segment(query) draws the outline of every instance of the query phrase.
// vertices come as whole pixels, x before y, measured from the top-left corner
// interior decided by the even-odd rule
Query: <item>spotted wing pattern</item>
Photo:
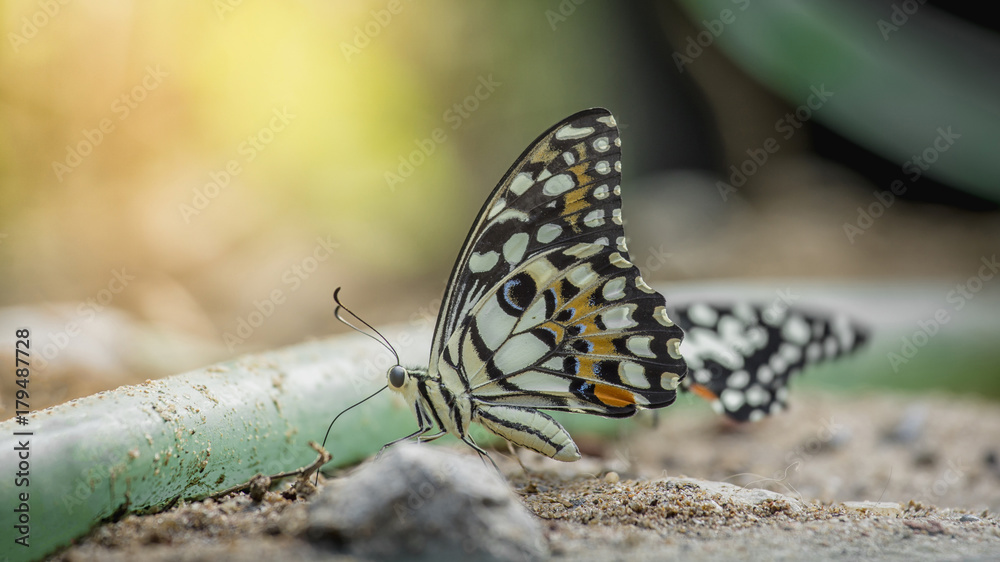
[[[717,411],[739,421],[755,421],[786,408],[788,380],[803,370],[818,363],[848,354],[867,341],[867,330],[843,317],[823,315],[785,306],[756,307],[748,304],[720,305],[695,303],[673,309],[672,316],[687,334],[680,348],[689,366],[689,376],[684,382],[683,388],[708,399]]]
[[[570,438],[556,422],[537,409],[565,410],[617,417],[632,415],[638,408],[657,408],[671,404],[687,368],[678,350],[684,333],[668,318],[664,298],[649,287],[629,259],[621,218],[619,133],[613,117],[604,109],[592,109],[573,115],[540,136],[514,164],[481,210],[453,271],[438,320],[428,372],[455,388],[453,392],[469,398],[476,420],[507,439],[566,461],[579,456]]]
[[[525,260],[548,249],[586,242],[599,242],[624,249],[624,236],[621,223],[620,174],[620,140],[614,117],[605,109],[591,109],[576,114],[555,125],[532,143],[513,164],[485,203],[468,235],[451,274],[436,326],[431,353],[431,363],[443,352],[444,346],[478,300]]]

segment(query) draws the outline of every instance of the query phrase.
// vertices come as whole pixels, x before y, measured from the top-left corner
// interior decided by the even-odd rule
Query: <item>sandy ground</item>
[[[656,425],[613,441],[578,438],[586,457],[577,463],[558,463],[521,450],[522,467],[503,450],[493,455],[522,503],[540,519],[551,557],[558,559],[649,560],[670,556],[696,560],[737,559],[839,560],[874,559],[993,560],[1000,549],[1000,467],[1000,407],[966,400],[918,397],[837,397],[795,396],[793,410],[755,425],[731,427],[701,407],[681,407],[658,418]],[[104,525],[55,558],[61,560],[169,560],[336,559],[341,555],[306,539],[308,499],[290,499],[271,491],[259,504],[244,495],[177,506],[166,513],[130,517]]]

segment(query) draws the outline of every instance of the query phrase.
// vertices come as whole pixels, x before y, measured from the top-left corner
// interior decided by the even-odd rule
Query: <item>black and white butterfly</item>
[[[813,365],[848,354],[864,344],[868,338],[866,330],[843,315],[829,315],[804,310],[779,303],[766,306],[756,306],[744,303],[722,305],[697,302],[672,308],[671,314],[686,333],[681,350],[689,369],[681,387],[708,400],[716,411],[738,421],[756,421],[769,414],[777,413],[787,407],[788,380]]]
[[[718,314],[713,325],[696,307],[682,310],[680,316],[704,346],[691,346],[696,362],[695,385],[681,385],[689,371],[682,354],[684,331],[668,314],[665,298],[646,284],[629,258],[621,216],[620,141],[615,118],[600,107],[573,114],[545,132],[516,160],[485,203],[469,233],[449,278],[435,330],[427,368],[392,367],[388,373],[388,387],[403,394],[415,415],[420,429],[403,439],[431,440],[450,433],[484,454],[467,433],[473,422],[508,440],[558,460],[573,461],[581,455],[569,433],[543,410],[578,412],[610,417],[629,417],[641,409],[663,408],[674,402],[678,390],[690,389],[722,405],[722,409],[737,419],[755,419],[781,402],[788,369],[767,379],[759,368],[768,353],[786,353],[778,340],[785,334],[779,326],[762,345],[751,317],[735,308],[728,314]],[[756,338],[739,362],[715,353],[703,330],[724,334],[734,329],[750,330]],[[731,317],[745,322],[741,328],[724,319]]]

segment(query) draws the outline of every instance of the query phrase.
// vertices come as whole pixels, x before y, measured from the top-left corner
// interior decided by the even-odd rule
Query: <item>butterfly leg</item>
[[[489,461],[500,476],[504,477],[498,466],[488,453],[474,442],[470,435],[462,436],[462,441],[474,449],[479,454],[481,458]]]
[[[435,440],[448,434],[446,430],[442,430],[437,433],[426,437],[420,436],[417,437],[416,440],[417,443],[421,443],[430,442]]]
[[[421,436],[431,430],[432,426],[420,427],[416,432],[390,442],[384,445],[375,456],[375,460],[379,459],[386,449],[398,443],[416,438],[419,442]],[[442,436],[439,434],[431,437],[436,438]]]

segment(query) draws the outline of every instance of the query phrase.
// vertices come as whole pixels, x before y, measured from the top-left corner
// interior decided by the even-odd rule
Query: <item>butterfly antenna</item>
[[[387,384],[377,391],[365,398],[341,411],[333,420],[328,427],[323,440],[322,445],[324,448],[334,424],[343,414],[355,407],[372,398],[387,388],[389,388]],[[317,473],[317,477],[316,481],[318,486],[318,470]]]
[[[399,357],[395,350],[384,336],[377,330],[341,303],[339,299],[339,293],[341,286],[334,290],[333,298],[337,306],[335,310],[335,317],[346,325],[363,334],[367,335],[380,343],[390,351],[395,357],[397,366],[400,362]],[[366,327],[376,334],[379,337],[372,336],[342,317],[340,314],[341,309],[345,311]]]

